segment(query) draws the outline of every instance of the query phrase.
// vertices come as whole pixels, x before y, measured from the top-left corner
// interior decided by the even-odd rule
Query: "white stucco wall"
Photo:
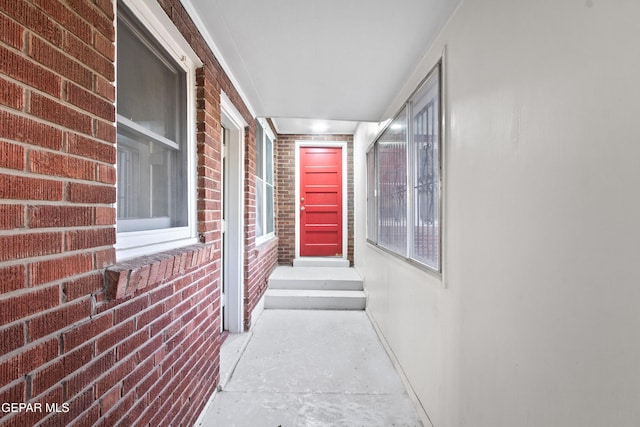
[[[462,3],[389,111],[393,115],[446,48],[446,161],[445,268],[446,288],[434,277],[369,246],[365,241],[365,152],[376,129],[362,124],[355,135],[356,207],[356,265],[365,277],[369,309],[435,427],[640,426],[640,179],[640,2],[633,0],[565,0],[559,1],[467,0]]]

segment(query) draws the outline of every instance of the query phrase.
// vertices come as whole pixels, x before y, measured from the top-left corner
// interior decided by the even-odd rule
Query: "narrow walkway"
[[[254,328],[252,336],[230,379],[218,394],[206,412],[201,427],[255,426],[260,427],[341,426],[423,426],[399,377],[376,335],[364,311],[266,310]]]

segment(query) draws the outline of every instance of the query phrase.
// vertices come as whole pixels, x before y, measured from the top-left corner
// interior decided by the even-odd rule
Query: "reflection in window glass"
[[[377,212],[376,208],[377,204],[376,166],[376,160],[375,149],[371,149],[367,154],[367,239],[374,241],[377,241]]]
[[[439,262],[439,192],[440,188],[439,163],[439,98],[438,93],[439,77],[437,74],[428,81],[414,97],[412,105],[414,166],[415,172],[413,182],[415,198],[413,230],[413,257],[418,260],[434,268],[438,268]]]

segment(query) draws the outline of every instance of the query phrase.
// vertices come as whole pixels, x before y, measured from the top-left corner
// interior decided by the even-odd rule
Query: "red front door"
[[[300,154],[300,252],[300,256],[342,256],[342,220],[343,216],[342,207],[342,147],[300,147]]]

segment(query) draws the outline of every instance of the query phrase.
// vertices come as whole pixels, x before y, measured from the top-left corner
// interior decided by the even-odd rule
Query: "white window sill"
[[[275,234],[273,233],[269,233],[269,234],[255,238],[255,244],[256,248],[265,244],[271,241],[276,238]]]
[[[132,258],[150,255],[168,250],[180,248],[198,243],[198,238],[189,238],[187,239],[182,239],[148,244],[140,246],[130,247],[120,247],[116,243],[116,261],[118,262]]]

